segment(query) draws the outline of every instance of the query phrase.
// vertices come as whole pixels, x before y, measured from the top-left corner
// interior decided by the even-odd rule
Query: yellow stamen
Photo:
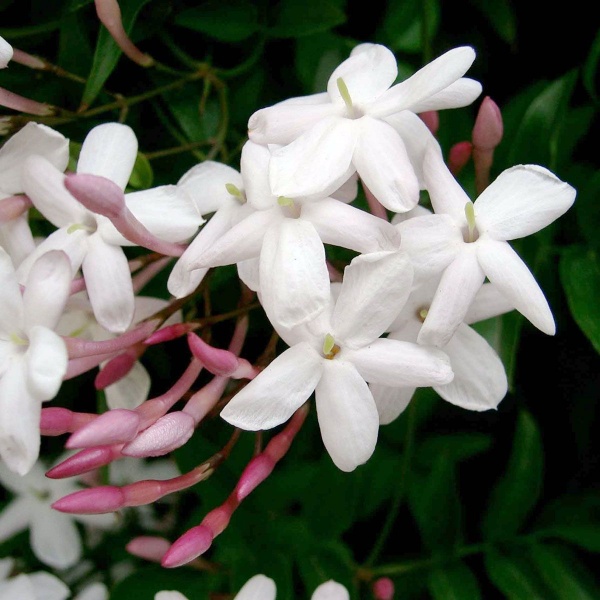
[[[284,207],[288,206],[290,207],[294,206],[294,204],[293,200],[284,196],[279,196],[277,200],[278,205]]]
[[[337,80],[337,86],[341,96],[345,103],[349,111],[353,112],[353,105],[351,97],[348,89],[343,79],[340,76]]]
[[[428,313],[428,309],[424,308],[418,311],[418,318],[422,321],[420,322],[424,322],[426,318]]]
[[[9,337],[11,342],[15,344],[16,345],[23,346],[28,344],[27,340],[22,337],[18,334],[14,332],[12,332]]]
[[[468,227],[469,232],[468,241],[471,242],[474,240],[474,233],[476,225],[475,219],[475,215],[474,206],[472,202],[467,202],[464,209]]]
[[[71,234],[76,231],[86,229],[86,227],[82,224],[73,224],[68,227],[67,232],[69,234]]]
[[[330,360],[334,358],[340,351],[340,347],[335,344],[334,337],[328,333],[325,337],[323,345],[323,354],[325,358]]]
[[[231,183],[226,183],[225,185],[227,192],[233,196],[238,199],[238,201],[242,204],[246,202],[246,200],[245,196],[238,187]]]

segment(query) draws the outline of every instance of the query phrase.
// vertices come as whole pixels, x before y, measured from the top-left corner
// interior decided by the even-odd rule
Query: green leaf
[[[585,170],[580,177],[581,183],[578,187],[578,191],[576,201],[574,205],[575,212],[580,229],[589,247],[597,253],[600,253],[600,237],[597,233],[600,227],[600,212],[598,209],[598,199],[600,196],[600,171],[592,170],[589,171]]]
[[[517,424],[513,444],[513,450],[505,473],[492,492],[482,524],[482,532],[486,540],[493,540],[509,538],[518,532],[527,517],[537,502],[541,492],[543,476],[543,450],[539,431],[533,417],[523,410],[517,418]]]
[[[584,86],[590,95],[594,100],[598,100],[598,94],[596,89],[597,83],[598,64],[600,60],[600,30],[596,36],[591,46],[590,51],[583,67],[582,76]]]
[[[484,0],[471,0],[472,5],[481,12],[502,40],[511,46],[516,40],[516,16],[513,9],[512,4],[509,0],[496,0],[493,2],[488,2]]]
[[[507,600],[544,600],[545,592],[540,589],[537,575],[521,557],[504,554],[496,551],[486,552],[484,559],[487,572],[490,579]]]
[[[561,257],[559,265],[559,271],[562,284],[564,288],[570,310],[579,327],[600,354],[600,304],[597,300],[600,296],[600,263],[595,253],[580,247],[568,249]]]
[[[153,178],[153,172],[149,161],[144,154],[138,152],[129,181],[129,185],[134,188],[142,190],[148,189],[152,186]]]
[[[449,460],[455,462],[465,460],[483,452],[490,448],[492,440],[489,435],[478,433],[455,433],[457,434],[436,435],[428,438],[421,443],[416,453],[416,459],[420,464],[429,465],[433,464],[441,454],[445,453]]]
[[[457,562],[446,566],[434,569],[429,573],[428,580],[428,588],[434,600],[478,600],[481,596],[478,582],[472,571],[463,562]]]
[[[296,71],[305,88],[306,92],[310,94],[324,91],[327,87],[328,79],[337,66],[347,58],[348,54],[346,41],[341,37],[329,32],[300,37],[296,43]]]
[[[91,105],[102,89],[106,81],[115,68],[122,52],[104,26],[101,26],[99,33],[92,66],[83,94],[81,103],[85,106]],[[151,0],[121,0],[120,4],[123,26],[126,32],[130,33],[140,10]]]
[[[246,39],[259,30],[257,6],[251,2],[244,0],[230,0],[226,3],[214,0],[209,1],[183,11],[175,17],[175,24],[199,32],[224,42],[238,42]]]
[[[281,0],[274,8],[272,19],[272,25],[267,31],[270,36],[278,38],[294,38],[326,31],[346,22],[347,16],[335,3],[328,0]]]

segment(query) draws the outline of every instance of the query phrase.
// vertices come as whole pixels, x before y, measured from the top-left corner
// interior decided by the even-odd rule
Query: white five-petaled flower
[[[575,198],[575,190],[546,169],[536,165],[518,165],[504,171],[473,203],[446,167],[438,147],[432,145],[427,151],[424,163],[425,178],[435,214],[412,218],[398,224],[402,239],[401,247],[409,253],[419,273],[443,274],[418,338],[420,343],[444,347],[464,320],[470,305],[486,277],[507,300],[535,326],[549,335],[555,334],[555,324],[548,302],[529,269],[508,242],[534,233],[549,225],[569,209]]]
[[[59,390],[68,362],[66,347],[62,338],[53,331],[57,324],[68,297],[71,278],[71,267],[65,253],[54,251],[40,257],[31,269],[22,295],[10,257],[4,250],[0,249],[0,363],[0,455],[10,469],[22,475],[28,472],[37,459],[40,445],[40,425],[41,403],[53,398]]]
[[[481,84],[471,79],[462,77],[474,61],[475,53],[471,47],[460,47],[449,51],[424,67],[406,80],[394,85],[398,73],[396,60],[392,52],[384,46],[375,44],[361,44],[352,51],[351,56],[335,69],[329,80],[326,93],[287,100],[253,113],[248,123],[250,139],[261,144],[276,144],[284,146],[273,151],[270,166],[270,181],[274,195],[288,197],[309,196],[315,193],[329,194],[340,186],[355,171],[376,198],[391,211],[402,212],[410,209],[418,203],[421,171],[420,164],[426,144],[434,138],[415,113],[431,110],[460,107],[470,104],[481,92]]]
[[[81,266],[86,284],[86,288],[97,320],[107,329],[114,332],[124,332],[132,322],[134,311],[134,296],[127,258],[121,246],[134,245],[118,232],[108,218],[89,211],[73,197],[64,186],[64,174],[41,156],[31,156],[25,162],[22,179],[25,191],[36,207],[57,229],[19,266],[18,275],[22,282],[36,257],[51,249],[59,249],[68,253],[74,275]],[[194,208],[175,186],[162,186],[125,195],[127,207],[150,232],[166,241],[179,242],[189,239],[203,220]],[[124,190],[130,177],[137,154],[137,139],[131,127],[117,123],[106,123],[93,128],[85,138],[77,164],[77,172],[106,177]]]
[[[400,251],[382,251],[356,257],[345,270],[339,294],[316,319],[293,329],[285,329],[273,319],[273,299],[268,289],[261,289],[260,299],[274,327],[290,347],[235,396],[220,414],[230,424],[249,430],[269,429],[286,421],[315,391],[317,412],[323,442],[334,462],[341,470],[351,471],[369,459],[375,448],[378,434],[379,415],[367,382],[396,386],[428,386],[448,383],[453,376],[447,356],[441,351],[406,342],[380,338],[400,311],[410,292],[413,275],[409,257]]]
[[[12,576],[10,574],[14,567],[14,560],[11,558],[4,558],[0,560],[0,599],[5,600],[65,600],[70,596],[70,592],[65,584],[52,574],[43,571],[39,571],[32,573],[22,573]]]

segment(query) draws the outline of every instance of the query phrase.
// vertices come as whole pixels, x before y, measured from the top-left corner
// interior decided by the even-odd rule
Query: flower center
[[[428,308],[422,307],[424,308],[420,308],[417,312],[417,318],[423,323],[424,323],[428,313]]]
[[[353,102],[346,84],[345,83],[343,78],[339,77],[336,82],[338,89],[347,109],[347,117],[351,119],[358,119],[364,115],[363,111],[357,106]]]
[[[473,203],[469,201],[465,205],[464,209],[467,222],[467,231],[464,235],[464,241],[468,243],[474,242],[478,239],[479,235],[476,225],[475,212]]]
[[[11,342],[16,345],[19,346],[27,346],[29,343],[27,339],[23,336],[20,334],[16,332],[12,332],[9,337]]]
[[[331,360],[341,351],[340,347],[336,344],[333,336],[328,333],[325,337],[322,350],[323,354],[326,359]]]
[[[298,218],[300,215],[300,208],[298,204],[292,199],[284,196],[279,196],[277,200],[278,205],[282,208],[282,211],[285,216],[291,218]]]

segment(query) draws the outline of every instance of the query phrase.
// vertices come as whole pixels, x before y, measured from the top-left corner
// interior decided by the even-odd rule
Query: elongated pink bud
[[[206,343],[197,335],[193,333],[188,333],[188,344],[195,357],[204,365],[207,370],[215,375],[229,377],[237,379],[244,378],[252,379],[258,374],[258,370],[253,367],[247,360],[241,359],[232,352],[228,350],[215,348]]]
[[[436,134],[439,128],[439,115],[438,111],[424,111],[418,115],[428,128],[432,134]]]
[[[0,223],[5,223],[15,219],[25,213],[28,209],[32,207],[32,203],[28,196],[22,194],[8,197],[0,200]]]
[[[88,413],[76,413],[67,409],[59,407],[42,408],[40,420],[40,427],[41,435],[50,436],[57,436],[65,433],[74,431],[79,428],[96,419],[99,415]]]
[[[99,514],[111,512],[118,510],[124,506],[124,496],[120,488],[115,486],[101,486],[83,490],[72,493],[56,501],[52,504],[52,508],[61,512],[73,514]]]
[[[472,139],[474,148],[481,150],[494,150],[500,143],[503,136],[503,121],[500,109],[494,101],[488,96],[486,96],[480,106],[476,119],[472,133]]]
[[[150,561],[160,563],[163,557],[169,549],[171,544],[167,539],[155,536],[140,536],[131,540],[126,546],[126,550],[131,554]]]
[[[99,371],[95,379],[94,383],[97,390],[102,390],[125,377],[131,370],[135,364],[138,358],[137,353],[127,351],[112,359]]]
[[[463,141],[464,142],[459,142],[452,146],[449,152],[448,159],[448,165],[449,169],[454,176],[458,175],[466,165],[471,158],[473,146],[472,146],[471,142]]]
[[[185,444],[193,434],[196,423],[192,416],[180,411],[176,411],[159,418],[155,423],[137,435],[133,441],[125,445],[122,450],[124,455],[138,457],[161,456]]]
[[[393,581],[390,578],[385,577],[377,579],[374,583],[372,587],[374,600],[393,600],[395,590]]]
[[[90,211],[104,216],[112,220],[120,215],[125,209],[125,198],[123,190],[115,183],[106,177],[83,173],[70,173],[65,175],[64,184],[66,189],[84,206]]]
[[[174,568],[184,565],[205,552],[210,548],[213,540],[213,535],[210,529],[203,525],[199,525],[189,530],[185,533],[172,544],[161,560],[161,566],[168,568]]]
[[[40,116],[49,116],[56,113],[56,108],[50,105],[38,102],[19,95],[0,87],[0,105],[17,111]]]
[[[145,345],[153,345],[174,340],[187,334],[197,328],[199,324],[191,323],[177,323],[160,329],[151,334],[144,342]]]
[[[42,59],[15,48],[12,60],[16,63],[26,66],[33,69],[40,70],[44,70],[48,68],[48,63]]]
[[[88,448],[81,451],[66,459],[46,472],[46,476],[52,479],[59,479],[76,476],[89,472],[93,470],[111,463],[114,460],[122,456],[120,450],[123,445],[116,445]]]
[[[264,454],[260,454],[251,460],[244,470],[234,491],[237,499],[240,503],[244,499],[261,483],[271,474],[276,463],[272,458]]]
[[[138,414],[134,411],[126,409],[115,409],[105,412],[96,419],[72,434],[67,441],[65,445],[68,449],[81,448],[88,448],[94,446],[102,446],[125,442],[134,439],[139,430],[140,418]]]
[[[141,51],[133,43],[125,31],[122,22],[121,12],[117,0],[95,0],[96,11],[99,19],[109,32],[119,47],[127,57],[141,66],[148,67],[154,65],[154,59]]]

